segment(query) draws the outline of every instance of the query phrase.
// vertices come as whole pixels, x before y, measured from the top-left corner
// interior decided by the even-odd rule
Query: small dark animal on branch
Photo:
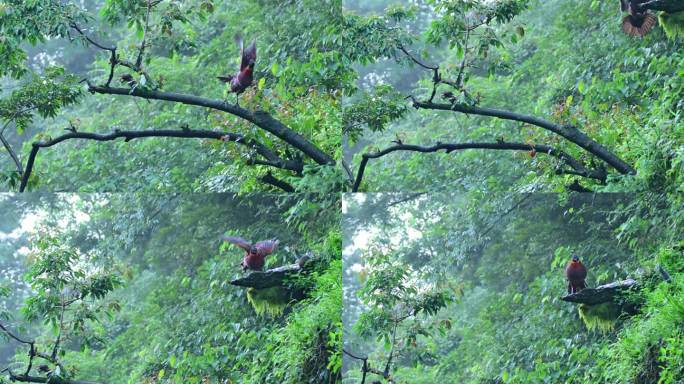
[[[128,74],[122,74],[120,77],[122,83],[128,84],[131,87],[135,85],[136,83],[132,75]]]
[[[453,103],[456,101],[456,98],[453,92],[447,91],[448,92],[444,92],[442,95],[443,98],[448,100]]]

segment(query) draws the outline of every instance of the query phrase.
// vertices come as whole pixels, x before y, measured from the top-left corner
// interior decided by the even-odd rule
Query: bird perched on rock
[[[566,275],[568,282],[568,293],[571,294],[578,292],[586,288],[586,284],[585,280],[587,275],[587,270],[585,266],[580,262],[579,257],[575,254],[573,254],[571,262],[569,262],[565,269]]]
[[[646,9],[642,8],[642,4],[648,2],[648,0],[621,0],[621,11],[629,14],[622,19],[622,30],[627,34],[631,36],[637,36],[642,37],[652,29],[658,23],[656,16],[652,14]]]
[[[248,269],[259,271],[263,269],[265,262],[265,257],[275,251],[280,241],[276,239],[262,241],[252,244],[245,240],[239,237],[226,236],[222,236],[222,240],[227,241],[245,250],[245,254],[241,265],[244,272]]]
[[[239,33],[235,35],[235,40],[240,49],[241,55],[241,62],[239,70],[235,75],[219,76],[218,79],[222,81],[230,84],[230,91],[236,93],[236,100],[238,95],[251,85],[253,81],[253,75],[256,59],[256,42],[254,39],[247,48],[244,48],[244,42],[242,37]]]

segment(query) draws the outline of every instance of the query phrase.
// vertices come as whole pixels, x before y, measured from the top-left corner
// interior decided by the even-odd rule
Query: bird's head
[[[254,245],[253,244],[250,248],[249,253],[255,255],[258,253],[258,250],[256,246]]]
[[[575,262],[579,262],[579,257],[575,254],[573,254],[572,257],[572,261]]]

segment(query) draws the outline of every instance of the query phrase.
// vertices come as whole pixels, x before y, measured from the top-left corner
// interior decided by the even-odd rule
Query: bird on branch
[[[568,282],[568,293],[571,294],[577,293],[583,289],[587,288],[585,280],[587,275],[587,269],[581,262],[576,254],[573,254],[572,259],[568,264],[565,269],[566,275]]]
[[[243,272],[249,269],[251,270],[260,271],[263,269],[265,262],[265,257],[275,251],[279,243],[279,240],[275,239],[260,241],[253,244],[239,237],[225,236],[221,236],[222,240],[227,241],[245,250],[245,254],[241,265],[243,269]]]
[[[120,81],[132,87],[136,85],[136,82],[134,78],[131,74],[125,73],[120,76]]]
[[[236,105],[238,102],[238,95],[245,91],[253,82],[253,75],[256,59],[256,40],[254,39],[247,48],[244,48],[244,43],[242,35],[238,33],[235,36],[236,43],[240,49],[241,55],[241,62],[239,70],[235,75],[218,76],[218,79],[230,85],[230,92],[236,93]]]
[[[642,4],[648,2],[648,0],[621,0],[621,11],[629,14],[622,19],[622,30],[627,34],[631,36],[637,36],[642,37],[652,29],[657,23],[657,18],[646,9],[642,8]]]

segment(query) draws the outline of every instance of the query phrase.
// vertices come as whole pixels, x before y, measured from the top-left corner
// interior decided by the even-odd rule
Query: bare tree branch
[[[641,9],[649,9],[653,10],[664,11],[668,13],[674,13],[684,11],[684,3],[680,0],[653,0],[640,4]]]
[[[570,141],[609,164],[622,174],[636,174],[634,168],[575,127],[566,125],[560,125],[537,117],[520,114],[514,112],[455,103],[446,104],[433,102],[439,83],[445,83],[465,93],[463,86],[464,70],[466,63],[468,39],[471,31],[483,24],[479,24],[466,28],[466,41],[464,57],[461,63],[456,82],[443,79],[439,71],[439,66],[426,65],[409,53],[402,45],[396,47],[405,54],[414,62],[423,68],[433,72],[433,88],[428,100],[423,102],[417,100],[412,96],[408,96],[412,101],[414,107],[418,109],[444,110],[497,118],[522,122],[542,128],[561,136]]]
[[[95,41],[85,34],[80,27],[76,24],[72,22],[71,28],[77,31],[87,42],[100,49],[105,50],[110,52],[110,71],[105,86],[109,86],[110,85],[114,75],[114,71],[118,61],[116,51],[116,46],[110,48],[103,45]]]
[[[391,346],[387,362],[386,363],[383,373],[383,377],[387,379],[388,378],[390,377],[390,373],[391,365],[393,358],[396,341],[396,335],[398,324],[400,320],[395,320],[393,326],[391,345]]]
[[[4,134],[0,133],[0,140],[15,164],[19,173],[19,175],[23,175],[23,168],[21,162],[16,153],[9,142],[4,136]]]
[[[233,133],[225,133],[207,130],[148,130],[146,131],[117,131],[107,134],[101,134],[85,132],[72,132],[52,139],[44,142],[36,142],[32,144],[32,148],[22,178],[20,188],[20,192],[24,191],[26,187],[34,165],[35,159],[40,149],[50,147],[70,139],[85,139],[99,141],[111,141],[119,138],[123,138],[128,141],[138,138],[159,137],[196,138],[216,139],[234,142],[255,149],[257,153],[269,161],[260,163],[299,173],[303,168],[303,164],[299,161],[282,159],[273,152],[267,147],[251,139],[248,139],[241,135]]]
[[[559,135],[572,142],[604,161],[610,165],[622,174],[635,174],[636,172],[632,167],[614,154],[575,127],[556,124],[540,118],[508,111],[460,104],[449,104],[443,103],[421,102],[413,100],[414,107],[424,109],[452,111],[476,115],[494,117],[506,120],[518,121],[540,127]]]
[[[370,372],[371,369],[368,363],[368,357],[360,357],[353,354],[349,352],[345,349],[343,349],[343,353],[354,359],[356,359],[362,361],[362,377],[361,384],[365,384],[366,376],[368,372]]]
[[[31,376],[26,374],[20,375],[13,374],[12,371],[8,371],[10,378],[10,380],[14,381],[30,383],[39,383],[62,384],[101,384],[97,382],[76,380],[61,379],[57,377],[43,377]]]
[[[267,131],[296,148],[319,164],[333,165],[335,163],[333,158],[308,141],[298,133],[264,111],[251,111],[226,102],[192,95],[137,88],[133,89],[108,87],[89,84],[89,91],[102,94],[132,96],[150,100],[162,100],[203,107],[223,111],[248,121]]]
[[[96,47],[110,52],[110,70],[108,78],[104,86],[96,86],[87,81],[89,92],[94,93],[130,96],[143,98],[147,100],[161,100],[175,102],[223,111],[248,121],[274,135],[300,151],[320,165],[332,165],[336,162],[331,156],[321,150],[294,130],[290,128],[264,111],[250,111],[223,101],[210,99],[197,96],[151,90],[143,87],[123,88],[115,88],[110,86],[117,65],[127,67],[151,80],[150,76],[142,69],[142,64],[147,41],[151,9],[161,1],[147,0],[146,18],[142,42],[135,63],[119,59],[116,53],[116,47],[108,47],[95,41],[86,35],[75,23],[71,25],[86,41]],[[266,160],[252,159],[251,164],[271,166],[295,171],[301,173],[303,165],[301,161],[283,160],[277,156],[269,156],[264,152],[269,151],[264,145],[257,149]],[[24,173],[20,190],[24,191],[28,178],[26,173],[30,173],[34,160],[39,148],[48,143],[34,143],[27,167],[28,172]],[[294,191],[293,187],[287,183],[277,179],[270,173],[261,178],[262,181],[287,191]],[[80,137],[105,141],[119,136],[104,138]],[[77,138],[70,135],[64,138]],[[52,140],[53,145],[58,143]],[[175,137],[180,137],[176,132]]]
[[[151,0],[147,0],[146,20],[144,28],[143,36],[142,41],[136,61],[136,67],[141,68],[144,54],[144,51],[146,47],[147,41],[147,35],[149,27],[149,22],[152,5],[151,4]]]
[[[31,369],[32,369],[34,357],[38,357],[46,360],[60,367],[63,372],[66,372],[65,368],[56,356],[51,356],[45,353],[42,353],[36,350],[35,345],[35,341],[31,341],[21,338],[10,331],[0,322],[0,330],[13,339],[23,344],[29,345],[29,361],[24,374],[14,374],[8,367],[2,371],[7,371],[12,381],[36,383],[74,384],[99,384],[95,382],[61,379],[57,377],[44,377],[30,376],[29,374]]]
[[[273,176],[271,172],[268,172],[266,175],[262,176],[260,180],[265,183],[272,185],[286,192],[291,193],[295,192],[295,188],[290,184]]]
[[[1,330],[9,337],[19,342],[24,344],[31,345],[33,344],[33,341],[29,341],[21,338],[13,333],[1,323],[0,324],[0,330]]]
[[[431,153],[444,150],[448,153],[455,151],[469,149],[508,150],[523,151],[532,151],[555,157],[563,161],[565,165],[571,167],[571,170],[559,170],[563,173],[570,173],[604,182],[606,178],[605,170],[599,169],[593,170],[585,167],[581,162],[564,152],[547,145],[536,144],[518,143],[498,142],[494,143],[480,142],[475,142],[471,143],[461,143],[455,144],[445,143],[441,143],[431,146],[425,146],[401,144],[389,147],[383,150],[376,152],[363,154],[362,158],[352,191],[357,192],[361,183],[368,161],[371,159],[379,158],[396,151],[409,151],[427,153]]]

